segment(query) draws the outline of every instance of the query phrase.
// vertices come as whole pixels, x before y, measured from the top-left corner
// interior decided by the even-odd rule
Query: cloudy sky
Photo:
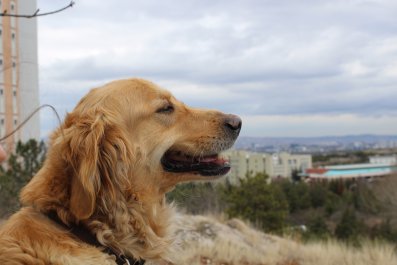
[[[116,0],[112,1],[76,0],[75,6],[58,14],[39,18],[38,27],[39,37],[40,99],[42,104],[53,104],[62,115],[71,110],[77,102],[89,89],[114,79],[130,77],[144,77],[171,91],[180,100],[195,107],[212,108],[240,115],[243,119],[242,136],[316,136],[372,133],[377,134],[397,134],[397,1],[393,0],[215,0]],[[43,12],[57,9],[68,4],[69,0],[38,0],[38,6]],[[55,118],[49,111],[41,113],[43,137],[58,124]]]

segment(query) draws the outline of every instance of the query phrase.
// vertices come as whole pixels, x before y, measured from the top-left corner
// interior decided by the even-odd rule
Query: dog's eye
[[[162,107],[157,110],[156,113],[170,114],[171,113],[174,111],[174,106],[170,104],[167,105]]]

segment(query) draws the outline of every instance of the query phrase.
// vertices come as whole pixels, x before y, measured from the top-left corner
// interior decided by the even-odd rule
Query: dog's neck
[[[55,172],[62,172],[62,168],[50,169],[46,168],[47,166],[56,167],[57,165],[51,164],[47,164],[40,170],[23,191],[21,195],[21,201],[24,206],[31,206],[40,212],[47,213],[51,211],[55,211],[60,219],[67,225],[82,223],[95,235],[100,243],[128,256],[147,260],[156,259],[167,259],[168,249],[172,241],[172,216],[174,216],[174,209],[165,202],[164,195],[159,193],[155,200],[150,200],[138,194],[132,193],[127,200],[119,191],[119,195],[116,199],[110,200],[109,198],[99,197],[96,203],[98,207],[94,213],[86,220],[79,220],[68,210],[67,176],[52,176],[47,174],[48,171]]]
[[[99,242],[114,249],[127,256],[131,256],[144,259],[167,259],[168,249],[172,242],[172,224],[173,208],[166,204],[164,199],[157,203],[152,203],[148,204],[138,201],[132,201],[128,202],[121,199],[114,205],[104,205],[106,209],[106,214],[101,214],[101,208],[90,218],[84,222],[87,226],[96,236]]]

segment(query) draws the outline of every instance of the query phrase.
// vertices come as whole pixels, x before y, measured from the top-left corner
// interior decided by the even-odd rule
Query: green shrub
[[[288,214],[288,204],[285,195],[279,185],[269,185],[267,182],[267,176],[263,174],[258,174],[252,178],[252,176],[242,180],[239,186],[232,187],[228,192],[225,192],[223,197],[227,203],[227,207],[226,211],[230,217],[239,217],[250,221],[257,224],[265,231],[281,233],[286,224],[286,218]]]
[[[222,201],[219,197],[219,193],[218,188],[214,184],[210,183],[184,183],[176,186],[174,190],[170,192],[166,195],[169,202],[175,202],[179,207],[184,209],[187,213],[194,214],[204,214],[210,212],[217,212],[222,211],[224,206]]]
[[[345,210],[340,221],[337,226],[335,230],[335,235],[338,239],[349,242],[356,243],[358,242],[358,237],[362,234],[363,230],[363,225],[357,218],[356,214],[353,210],[348,207]]]
[[[310,187],[310,198],[312,207],[315,208],[321,207],[325,205],[327,198],[328,191],[326,185],[322,183],[313,183]]]
[[[307,184],[303,182],[299,182],[281,181],[279,184],[281,188],[285,195],[289,205],[289,209],[291,213],[295,212],[296,211],[306,209],[311,207],[311,201],[309,192],[309,188]]]
[[[307,227],[307,231],[304,235],[306,239],[316,239],[324,240],[330,237],[331,234],[328,228],[324,218],[322,215],[316,215],[309,221]]]

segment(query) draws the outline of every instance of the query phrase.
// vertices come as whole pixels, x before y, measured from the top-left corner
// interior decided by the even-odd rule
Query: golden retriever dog
[[[151,82],[139,79],[115,81],[90,91],[66,117],[64,123],[52,133],[47,157],[42,168],[23,189],[21,193],[22,208],[0,228],[0,264],[86,264],[143,264],[145,260],[169,260],[168,254],[172,241],[172,224],[173,208],[166,203],[164,195],[178,183],[196,180],[212,180],[226,174],[230,168],[229,164],[217,155],[222,151],[231,147],[239,134],[242,120],[237,116],[216,111],[190,108]]]

